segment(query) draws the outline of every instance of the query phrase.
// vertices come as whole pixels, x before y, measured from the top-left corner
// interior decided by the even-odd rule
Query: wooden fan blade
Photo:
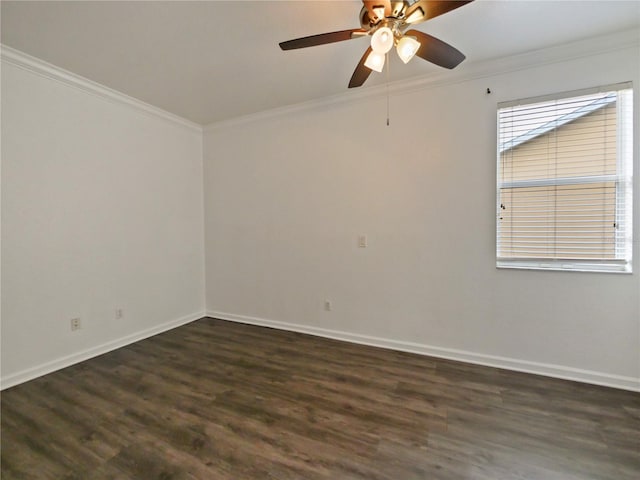
[[[474,0],[460,1],[438,0],[419,0],[407,10],[406,19],[406,23],[413,24],[425,21],[436,17],[472,2]]]
[[[364,64],[368,56],[372,51],[372,49],[370,46],[365,52],[357,66],[350,80],[348,87],[349,88],[359,87],[364,84],[364,83],[372,72],[373,71],[364,65]]]
[[[289,50],[303,48],[349,40],[363,35],[367,33],[367,30],[361,29],[352,29],[348,30],[345,30],[320,34],[294,39],[279,43],[280,48],[283,50]]]
[[[381,20],[385,17],[391,15],[392,7],[391,0],[363,0],[363,3],[369,14],[369,18],[374,24]],[[380,18],[376,13],[377,9],[384,9],[384,17]]]
[[[406,36],[413,36],[422,44],[416,53],[416,55],[430,62],[445,68],[452,69],[461,63],[466,57],[460,51],[448,44],[432,36],[416,30],[410,30],[405,33]]]

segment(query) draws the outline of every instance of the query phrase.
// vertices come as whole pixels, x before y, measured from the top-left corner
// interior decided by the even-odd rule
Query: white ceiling
[[[284,52],[279,49],[278,42],[302,36],[359,27],[358,14],[362,4],[358,0],[330,1],[264,1],[95,2],[91,1],[55,2],[1,1],[1,34],[2,43],[200,124],[206,124],[345,92],[352,73],[367,45],[368,38]],[[506,1],[478,0],[417,27],[451,44],[466,54],[468,62],[478,62],[623,30],[640,29],[640,0],[618,1]],[[392,54],[389,80],[394,81],[441,71],[438,67],[418,59],[405,66]],[[362,89],[385,82],[386,73],[373,73]]]

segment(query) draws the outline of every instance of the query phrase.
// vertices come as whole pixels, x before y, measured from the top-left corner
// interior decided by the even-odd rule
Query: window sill
[[[499,269],[514,269],[529,270],[552,271],[584,272],[595,273],[607,273],[632,274],[631,261],[595,261],[557,260],[550,260],[497,259],[496,266]]]

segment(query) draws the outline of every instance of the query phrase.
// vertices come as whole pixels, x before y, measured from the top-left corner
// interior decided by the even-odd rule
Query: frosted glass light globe
[[[387,53],[393,46],[394,42],[394,37],[393,33],[390,28],[385,26],[380,28],[372,35],[371,42],[371,46],[374,51],[375,52],[383,54]]]
[[[385,60],[385,54],[374,51],[372,51],[368,56],[364,64],[368,68],[377,72],[382,72],[384,66]]]
[[[409,62],[417,52],[421,45],[415,38],[406,36],[399,40],[396,48],[398,55],[405,64]]]

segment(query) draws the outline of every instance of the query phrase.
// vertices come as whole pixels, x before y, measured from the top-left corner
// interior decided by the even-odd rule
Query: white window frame
[[[496,268],[539,270],[621,273],[632,273],[632,252],[633,246],[632,235],[633,227],[632,223],[633,151],[633,119],[629,123],[620,115],[621,107],[617,106],[617,128],[616,132],[617,152],[617,167],[615,175],[610,175],[522,180],[501,183],[500,110],[510,107],[538,103],[612,91],[631,90],[631,94],[627,99],[629,103],[623,107],[633,109],[633,91],[631,81],[619,84],[611,85],[513,101],[499,103],[497,111],[497,126],[496,217]],[[616,210],[616,221],[619,225],[624,222],[625,230],[615,230],[615,259],[573,259],[521,257],[500,257],[500,243],[501,189],[517,187],[536,187],[604,183],[615,182],[616,190],[616,204],[624,204],[625,208]]]

